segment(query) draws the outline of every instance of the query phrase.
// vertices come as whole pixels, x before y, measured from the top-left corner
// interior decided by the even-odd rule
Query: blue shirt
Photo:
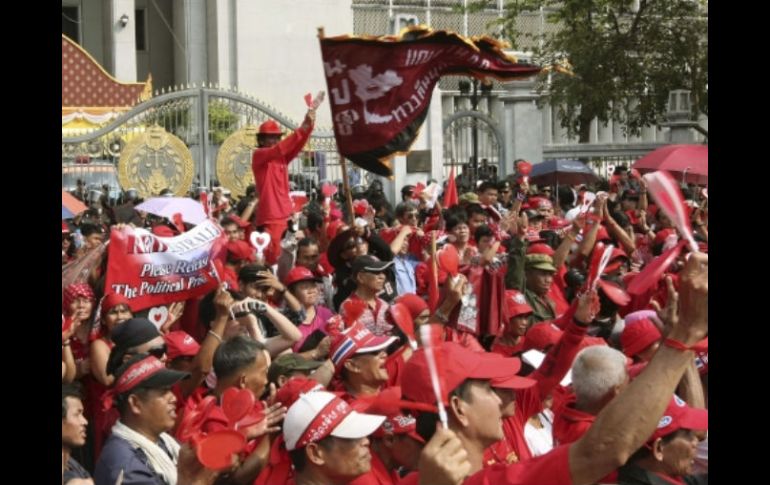
[[[167,485],[161,475],[155,472],[149,462],[148,458],[142,449],[133,447],[129,442],[112,434],[107,440],[95,467],[94,480],[95,485],[114,485],[122,469],[124,473],[122,485]],[[168,453],[161,439],[158,445]]]
[[[394,262],[394,269],[396,281],[396,288],[398,296],[407,293],[416,293],[415,267],[421,262],[417,258],[410,254],[405,255],[396,255],[393,260]]]

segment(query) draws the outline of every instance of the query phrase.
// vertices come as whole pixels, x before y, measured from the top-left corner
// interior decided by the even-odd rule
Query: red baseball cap
[[[623,351],[628,357],[633,357],[661,339],[662,336],[659,330],[652,321],[647,318],[643,318],[625,326],[621,335],[620,340]]]
[[[70,233],[70,230],[67,223],[64,221],[62,221],[62,234],[69,233]]]
[[[708,429],[708,411],[704,409],[693,408],[689,406],[678,396],[674,395],[659,422],[656,430],[647,442],[649,444],[653,444],[656,439],[664,437],[680,429],[685,429],[697,431],[704,431]]]
[[[571,226],[572,222],[564,218],[554,217],[549,222],[549,227],[554,230],[563,229]]]
[[[486,352],[474,352],[454,342],[443,342],[434,347],[434,352],[441,365],[440,377],[444,394],[442,398],[444,403],[448,405],[448,394],[456,388],[467,379],[480,379],[485,380],[500,379],[507,382],[520,367],[520,359],[508,358]],[[424,348],[419,348],[404,366],[402,381],[402,392],[404,397],[413,401],[433,404],[437,400],[432,385],[427,361]],[[517,381],[524,378],[515,376]]]
[[[314,379],[304,376],[295,376],[287,380],[276,393],[275,398],[276,402],[280,402],[284,407],[289,408],[301,395],[306,393],[324,389],[323,386]]]
[[[416,432],[416,420],[413,416],[406,414],[398,414],[393,416],[389,416],[383,423],[381,427],[376,430],[373,434],[374,437],[382,438],[386,435],[406,435],[422,444],[425,444],[425,440]]]
[[[193,357],[197,355],[200,349],[200,346],[194,338],[184,331],[173,331],[163,336],[167,349],[166,354],[169,361],[179,357]]]
[[[303,281],[320,281],[319,278],[314,275],[313,272],[306,268],[301,266],[296,266],[290,270],[287,274],[284,279],[284,285],[288,287],[296,283]]]
[[[676,234],[675,229],[671,228],[667,228],[659,231],[656,235],[653,241],[654,245],[665,243],[668,236]]]
[[[504,304],[505,316],[508,319],[516,317],[525,314],[533,313],[532,307],[528,304],[524,295],[517,290],[508,289],[510,290],[505,290]]]
[[[254,248],[246,242],[241,240],[237,240],[235,241],[229,241],[226,245],[228,258],[237,261],[256,261]]]
[[[556,345],[564,332],[550,321],[545,321],[534,324],[526,333],[523,346],[525,351],[533,349],[544,352],[551,346]]]
[[[287,450],[290,451],[304,447],[310,443],[317,442],[330,435],[341,438],[356,439],[363,438],[370,435],[380,427],[385,419],[385,416],[367,414],[355,412],[349,404],[334,394],[321,390],[302,394],[298,398],[287,411],[283,424],[283,435]]]
[[[346,360],[357,354],[376,352],[383,350],[398,339],[394,336],[375,336],[363,323],[357,322],[354,325],[333,337],[329,352],[330,358],[335,367],[336,373],[340,370]]]
[[[234,222],[241,228],[248,228],[250,224],[248,223],[250,222],[245,221],[238,216],[236,215],[229,215],[228,218]]]
[[[526,254],[545,254],[549,256],[553,257],[555,252],[553,248],[551,248],[548,244],[542,243],[535,243],[529,245],[527,249]]]
[[[261,135],[282,135],[282,131],[280,127],[276,121],[269,119],[261,124],[259,127],[258,134]]]

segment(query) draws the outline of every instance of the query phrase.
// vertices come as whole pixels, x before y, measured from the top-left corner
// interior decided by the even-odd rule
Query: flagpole
[[[345,158],[340,152],[339,154],[343,180],[343,189],[345,193],[346,206],[348,211],[349,217],[348,223],[352,226],[354,223],[354,214],[351,193],[348,180],[348,176]]]

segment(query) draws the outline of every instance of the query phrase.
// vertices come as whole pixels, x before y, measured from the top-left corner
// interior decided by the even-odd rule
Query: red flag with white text
[[[105,291],[123,295],[129,300],[134,311],[146,308],[194,298],[214,290],[218,284],[218,278],[212,262],[224,246],[225,236],[220,226],[211,220],[206,220],[191,230],[176,237],[159,237],[146,230],[127,226],[119,230],[114,228],[111,233]]]
[[[340,153],[357,165],[378,175],[392,176],[391,157],[408,152],[427,114],[433,89],[439,78],[445,75],[472,76],[483,80],[489,77],[504,81],[530,77],[540,72],[541,68],[533,65],[521,64],[503,52],[504,44],[487,36],[468,38],[450,32],[434,30],[421,26],[411,28],[399,36],[367,37],[342,36],[321,38],[320,43],[332,114],[335,136]]]

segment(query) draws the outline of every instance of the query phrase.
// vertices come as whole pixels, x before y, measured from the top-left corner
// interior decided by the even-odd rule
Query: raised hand
[[[244,429],[247,440],[251,440],[269,433],[277,432],[281,430],[281,426],[276,426],[284,419],[287,409],[280,403],[275,403],[265,409],[265,418],[258,423]]]
[[[436,432],[421,452],[418,465],[420,480],[420,485],[460,485],[470,472],[471,468],[467,452],[464,448],[462,443],[455,433],[448,429],[444,429],[438,422]]]
[[[704,338],[708,333],[708,255],[704,253],[690,253],[684,268],[680,274],[680,282],[678,296],[678,318],[673,324],[670,337],[686,345],[692,345]]]

